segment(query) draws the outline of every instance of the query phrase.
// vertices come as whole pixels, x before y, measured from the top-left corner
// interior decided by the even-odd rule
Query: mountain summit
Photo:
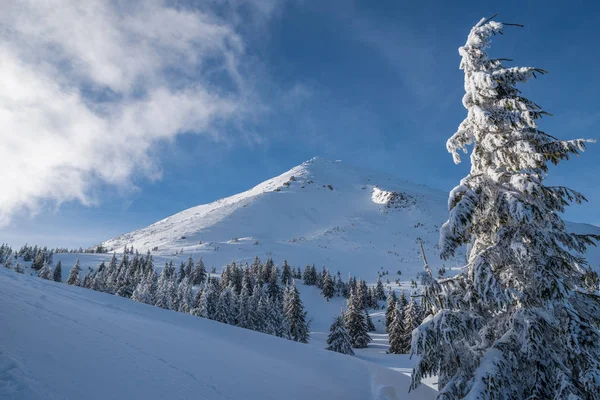
[[[331,161],[315,157],[278,176],[261,183],[250,190],[207,204],[193,207],[157,222],[145,228],[110,239],[102,244],[110,251],[121,251],[125,245],[141,251],[152,250],[154,254],[171,255],[177,253],[201,255],[208,266],[221,266],[233,259],[250,262],[256,255],[262,258],[273,257],[277,263],[285,259],[295,266],[314,264],[372,280],[376,279],[378,271],[390,271],[395,278],[398,271],[405,275],[403,280],[414,276],[422,267],[418,242],[422,240],[428,253],[433,261],[438,253],[437,247],[439,226],[447,219],[447,193],[426,186],[404,181],[388,174],[357,168],[340,161]],[[446,263],[446,268],[454,266],[455,262]]]

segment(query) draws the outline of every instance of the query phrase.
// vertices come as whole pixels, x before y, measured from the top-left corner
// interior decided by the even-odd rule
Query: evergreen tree
[[[439,399],[570,399],[597,400],[600,392],[600,297],[585,291],[582,252],[600,236],[570,234],[560,216],[569,202],[585,201],[581,194],[560,186],[546,186],[542,183],[550,163],[556,164],[584,150],[585,140],[562,141],[539,130],[536,121],[545,113],[538,105],[523,97],[515,86],[545,72],[536,68],[522,67],[505,67],[500,59],[489,59],[485,51],[493,34],[502,33],[503,23],[483,19],[471,30],[466,44],[460,48],[467,92],[462,101],[469,113],[446,146],[459,162],[458,151],[472,145],[470,174],[449,194],[449,218],[440,231],[441,257],[446,259],[454,255],[459,246],[468,245],[466,265],[459,274],[439,282],[433,298],[426,301],[433,306],[433,315],[414,332],[412,352],[420,358],[413,372],[413,387],[417,386],[423,376],[437,375],[440,392]]]
[[[185,275],[189,280],[193,279],[194,262],[191,256],[189,256],[185,268]]]
[[[389,341],[390,345],[388,353],[395,354],[404,354],[408,353],[406,345],[404,341],[405,337],[404,318],[404,313],[399,303],[394,308],[393,317],[392,321],[389,327]],[[409,342],[408,351],[410,348],[410,344]]]
[[[271,269],[271,274],[269,282],[267,288],[267,295],[271,301],[276,302],[281,302],[283,295],[282,291],[279,285],[279,270],[277,266],[276,266]]]
[[[365,316],[360,304],[360,300],[355,291],[354,290],[350,292],[350,296],[347,302],[347,310],[345,316],[345,324],[351,339],[352,348],[366,348],[372,340],[368,333],[368,329]]]
[[[366,309],[365,312],[365,318],[367,326],[367,330],[370,332],[375,332],[376,330],[369,313]]]
[[[154,304],[154,300],[152,290],[152,282],[150,276],[145,276],[136,286],[132,294],[131,299],[135,301],[147,304]]]
[[[184,263],[182,262],[181,262],[178,274],[177,280],[177,284],[186,279],[186,267]]]
[[[103,292],[105,291],[106,279],[106,268],[104,262],[102,262],[93,277],[90,288],[93,290]]]
[[[304,343],[308,343],[310,335],[309,328],[309,323],[306,319],[306,312],[304,311],[304,307],[295,284],[293,284],[286,287],[284,299],[284,311],[286,320],[289,325],[290,332],[290,336],[292,340]]]
[[[15,267],[14,271],[18,273],[23,274],[25,273],[25,269],[21,266],[19,262],[17,262],[15,266]]]
[[[311,278],[311,269],[309,265],[306,265],[303,275],[302,274],[303,283],[308,286],[312,285]]]
[[[91,286],[93,274],[93,270],[89,268],[87,273],[85,275],[82,283],[81,286],[89,289]]]
[[[400,338],[400,343],[403,355],[410,353],[411,348],[412,334],[413,330],[420,326],[421,320],[421,311],[418,305],[412,297],[410,301],[403,311],[403,315],[402,332]],[[399,302],[398,306],[402,305]]]
[[[132,295],[134,290],[134,289],[128,282],[121,285],[115,294],[118,296],[126,298],[131,298]]]
[[[33,270],[38,271],[42,269],[45,261],[44,254],[41,250],[38,250],[35,254],[31,267]]]
[[[343,312],[341,315],[335,318],[333,323],[330,328],[330,332],[327,339],[327,350],[333,351],[344,354],[355,355],[352,346],[351,339],[345,325]]]
[[[333,297],[334,293],[334,288],[333,281],[330,274],[329,275],[329,271],[326,271],[326,273],[323,279],[322,291],[321,291],[323,296],[327,299],[327,301]]]
[[[62,282],[62,265],[60,259],[56,264],[53,275],[53,280],[56,282]]]
[[[186,278],[181,281],[178,286],[178,311],[184,313],[190,313],[193,307],[194,301],[193,293],[191,283],[190,285],[190,280]]]
[[[286,259],[285,261],[284,259],[282,267],[281,283],[285,286],[291,284],[293,277],[292,270],[288,264]]]
[[[70,285],[79,286],[80,284],[80,280],[79,275],[81,270],[79,260],[77,259],[75,264],[73,268],[71,269],[67,280],[66,283]]]
[[[206,280],[206,275],[207,275],[206,271],[205,266],[201,257],[200,258],[196,264],[193,274],[193,279],[192,281],[193,285],[199,285],[203,284]]]
[[[52,277],[52,271],[48,263],[46,262],[45,262],[43,267],[40,270],[38,276],[39,277],[43,279],[50,280]]]
[[[394,318],[396,305],[398,300],[394,291],[390,289],[388,293],[387,301],[386,314],[386,331],[389,333],[391,326],[392,323]]]
[[[258,331],[263,331],[263,326],[265,325],[265,321],[266,317],[262,311],[264,310],[263,304],[264,302],[264,296],[263,289],[262,285],[257,283],[253,289],[253,293],[250,302],[249,314],[247,324],[248,322],[248,329],[252,329]]]
[[[264,309],[264,327],[262,331],[269,334],[284,338],[289,338],[290,334],[290,329],[286,321],[283,311],[283,305],[280,303],[271,301],[267,299]]]
[[[379,275],[378,278],[376,286],[376,296],[377,300],[386,300],[386,297],[383,284]]]
[[[218,301],[217,308],[215,316],[215,320],[226,324],[235,325],[236,304],[235,300],[235,294],[232,285],[225,288],[221,293]]]
[[[238,301],[237,322],[237,326],[248,329],[251,329],[250,322],[251,292],[249,280],[244,279]]]
[[[219,293],[214,285],[210,284],[203,290],[201,301],[200,310],[200,316],[210,319],[215,319],[216,314],[217,310],[217,306],[219,301]]]
[[[162,270],[159,276],[157,283],[157,287],[156,294],[154,300],[155,301],[154,305],[161,308],[166,309],[171,309],[171,300],[169,291],[170,281],[170,269],[167,263]]]

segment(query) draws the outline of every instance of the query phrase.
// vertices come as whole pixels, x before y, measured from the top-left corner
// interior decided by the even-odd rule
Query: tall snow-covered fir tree
[[[328,336],[327,341],[328,346],[325,349],[343,354],[354,355],[354,352],[352,348],[351,339],[345,325],[344,318],[344,314],[342,311],[341,315],[336,317],[330,328],[330,332]]]
[[[459,49],[466,93],[462,101],[469,114],[446,144],[456,163],[460,161],[458,152],[471,144],[471,171],[449,195],[449,218],[440,231],[441,257],[447,260],[459,246],[467,245],[467,263],[461,274],[430,284],[425,302],[432,313],[413,334],[412,352],[420,357],[413,374],[413,389],[425,376],[438,375],[439,399],[493,399],[498,400],[541,399],[600,400],[600,296],[584,289],[585,260],[580,254],[599,237],[568,232],[560,215],[568,204],[586,200],[581,194],[562,186],[545,186],[543,182],[549,163],[557,164],[584,150],[586,140],[560,140],[540,130],[536,122],[545,112],[535,103],[523,97],[515,86],[546,72],[532,67],[504,67],[503,60],[489,58],[485,51],[493,34],[502,33],[503,23],[483,19],[471,30],[466,44]]]

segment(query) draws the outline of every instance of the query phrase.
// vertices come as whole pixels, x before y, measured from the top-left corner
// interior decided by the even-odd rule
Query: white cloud
[[[90,194],[96,184],[126,185],[136,172],[156,179],[159,169],[148,154],[157,141],[170,139],[182,132],[191,131],[209,135],[218,140],[227,138],[213,127],[216,121],[238,120],[250,111],[249,92],[240,66],[244,56],[245,41],[237,32],[238,17],[226,20],[208,11],[182,7],[174,8],[159,0],[146,0],[139,2],[96,0],[4,0],[0,19],[0,177],[4,187],[0,192],[0,226],[10,221],[11,216],[20,211],[36,212],[49,201],[57,204],[74,199],[88,205],[96,200]],[[273,6],[260,8],[246,3],[256,13],[271,13]]]

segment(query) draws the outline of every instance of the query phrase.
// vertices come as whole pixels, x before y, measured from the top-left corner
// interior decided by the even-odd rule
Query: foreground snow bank
[[[408,395],[409,378],[399,373],[351,357],[313,348],[309,346],[191,316],[159,309],[114,296],[22,275],[0,268],[0,399],[117,399],[132,398],[155,399],[351,399],[435,399],[435,392],[425,387]]]

